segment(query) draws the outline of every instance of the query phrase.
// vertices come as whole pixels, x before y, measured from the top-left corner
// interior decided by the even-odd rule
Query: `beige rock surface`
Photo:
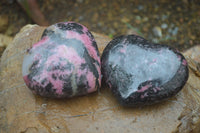
[[[1,56],[6,47],[12,42],[13,38],[9,36],[2,34],[0,34],[0,59],[1,57]]]
[[[0,47],[6,47],[12,42],[13,38],[9,36],[2,34],[0,34]]]
[[[190,74],[189,79],[183,90],[174,97],[162,103],[151,106],[135,108],[126,108],[119,105],[111,93],[107,88],[102,87],[101,91],[85,96],[77,97],[69,99],[64,99],[60,100],[43,98],[32,94],[23,81],[21,69],[22,67],[23,56],[27,48],[31,47],[31,45],[39,40],[44,28],[34,25],[30,25],[23,28],[20,33],[17,34],[13,42],[8,46],[3,55],[0,66],[0,132],[5,133],[70,133],[86,132],[89,133],[126,133],[130,132],[139,133],[189,133],[189,132],[200,133],[200,79],[194,71],[190,69]],[[101,52],[110,39],[99,34],[93,33],[96,39]],[[186,55],[192,58],[186,51]]]
[[[8,21],[9,23],[8,19],[8,16],[6,15],[0,15],[0,33],[5,32],[8,27]]]

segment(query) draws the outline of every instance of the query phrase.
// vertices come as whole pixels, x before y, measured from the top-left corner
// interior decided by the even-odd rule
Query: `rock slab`
[[[119,105],[119,104],[107,88],[103,87],[99,93],[93,93],[86,96],[76,97],[69,99],[61,99],[63,100],[45,98],[35,95],[28,89],[22,78],[22,69],[23,58],[27,49],[40,40],[45,28],[34,25],[26,25],[16,36],[13,41],[8,47],[3,54],[0,65],[0,133],[51,133],[65,133],[84,132],[91,133],[108,132],[147,133],[188,133],[192,132],[196,133],[200,133],[200,106],[199,108],[200,100],[200,79],[194,72],[190,70],[190,75],[188,81],[182,90],[174,97],[169,99],[162,103],[146,107],[134,108],[126,108]],[[94,36],[101,53],[103,49],[110,40],[109,38],[95,33]],[[187,56],[191,56],[188,53]]]

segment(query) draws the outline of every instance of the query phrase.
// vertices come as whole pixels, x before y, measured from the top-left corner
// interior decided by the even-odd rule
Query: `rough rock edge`
[[[191,84],[185,84],[192,89],[187,89],[191,91],[189,92],[188,93],[194,97],[196,101],[194,101],[196,106],[192,106],[192,109],[185,107],[186,108],[181,114],[179,117],[179,119],[181,122],[182,123],[178,126],[176,131],[173,132],[176,133],[186,133],[190,132],[195,133],[199,133],[200,131],[200,94],[200,90],[195,88],[195,83]],[[198,78],[200,81],[200,76],[198,75],[200,72],[200,71],[196,69],[198,64],[194,64],[196,63],[200,63],[199,61],[200,57],[200,52],[198,52],[200,49],[200,45],[197,45],[187,50],[183,53],[186,58],[188,62],[190,73],[189,79],[191,82],[192,83],[192,80],[194,80],[194,78]]]
[[[25,128],[24,127],[20,129],[16,129],[13,127],[15,129],[14,131],[8,128],[8,127],[12,126],[8,124],[7,119],[8,116],[7,116],[6,103],[1,103],[6,100],[1,100],[5,97],[1,96],[0,99],[0,105],[3,105],[1,106],[0,107],[0,119],[1,117],[0,126],[0,133],[14,132],[25,133],[35,133],[39,132],[38,131],[43,133],[47,133],[49,132],[45,126],[46,125],[38,124],[41,122],[37,119],[31,119],[33,120],[31,124]],[[29,34],[33,31],[34,28],[38,28],[40,26],[36,25],[32,25],[30,24],[23,27],[22,28],[16,35],[13,40],[3,53],[2,57],[3,57],[7,50],[14,45],[15,45],[15,42],[20,41],[22,41],[22,37],[23,37]],[[0,79],[0,95],[6,92],[2,91],[3,86],[2,85],[2,80]],[[0,78],[1,76],[2,74],[1,67],[0,68]],[[2,65],[1,59],[0,61],[0,66]],[[41,38],[37,38],[38,41]],[[2,121],[4,122],[2,125]],[[26,112],[29,113],[31,112]],[[5,56],[7,56],[6,54]],[[30,117],[32,117],[31,115]],[[36,130],[37,132],[35,132]]]

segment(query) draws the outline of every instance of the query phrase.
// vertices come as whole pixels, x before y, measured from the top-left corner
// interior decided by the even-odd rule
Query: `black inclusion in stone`
[[[49,82],[44,88],[40,86],[37,86],[36,84],[36,89],[35,87],[36,93],[40,93],[42,95],[40,96],[49,97],[55,97],[54,93],[53,92],[53,87],[52,83]]]
[[[46,78],[42,80],[41,83],[42,85],[46,84],[44,83],[47,82],[47,79]]]
[[[83,34],[84,32],[83,31],[83,27],[80,25],[76,23],[67,23],[69,24],[62,23],[58,23],[57,26],[59,29],[66,31],[66,30],[70,30],[78,32],[79,34]]]
[[[97,63],[97,65],[100,65],[95,59],[91,58],[87,50],[85,50],[84,55],[85,56],[83,56],[86,62],[92,62],[87,64],[89,68],[90,71],[93,72],[93,73],[96,78],[96,85],[99,86],[99,84],[98,80],[99,74],[97,69],[94,63]]]
[[[52,79],[57,80],[57,76],[54,74],[52,74]]]
[[[98,49],[96,41],[95,42],[94,37],[89,30],[88,32],[87,30],[86,34],[89,36],[91,43],[92,41],[92,45],[96,50],[97,52],[98,50]],[[97,53],[98,57],[100,55],[98,51]]]
[[[43,38],[45,36],[50,36],[54,35],[54,31],[53,30],[45,29],[43,33],[41,38]]]
[[[64,80],[63,90],[62,90],[64,94],[65,94],[69,97],[70,96],[72,96],[73,92],[71,84],[70,76],[71,77],[70,75],[68,78]]]
[[[156,44],[151,43],[143,38],[135,35],[128,35],[126,36],[120,36],[112,40],[106,47],[103,52],[101,60],[101,69],[103,77],[103,81],[109,86],[116,97],[122,105],[127,106],[140,106],[153,104],[162,101],[175,95],[181,90],[186,83],[189,74],[188,69],[187,63],[183,55],[176,50],[166,45]]]
[[[91,41],[95,38],[94,37],[91,33],[92,32],[88,31],[86,33],[89,37]]]
[[[50,92],[51,89],[52,91],[52,87],[53,87],[51,83],[49,82],[45,87],[45,91]]]
[[[96,41],[92,41],[92,46],[96,49],[94,50],[98,51],[98,49]],[[100,56],[100,54],[101,53],[97,52],[97,55]]]
[[[39,62],[39,60],[35,60],[32,65],[31,65],[29,69],[30,73],[28,76],[30,80],[33,80],[33,77],[37,75],[39,72],[40,74],[41,67],[43,66],[39,65],[41,66],[37,66]]]
[[[38,66],[39,60],[35,60],[31,66],[29,70],[31,71],[35,69],[36,69],[37,64]]]
[[[88,83],[87,85],[83,82],[87,81],[86,76],[87,75],[81,75],[79,81],[78,83],[77,81],[77,95],[86,94],[87,94],[87,88],[89,88],[89,87]]]

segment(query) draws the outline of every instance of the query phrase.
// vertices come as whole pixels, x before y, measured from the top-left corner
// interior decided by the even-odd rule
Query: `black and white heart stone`
[[[102,70],[103,78],[105,82],[109,87],[122,105],[127,106],[147,105],[159,102],[175,95],[182,89],[186,82],[189,74],[186,60],[182,54],[176,50],[166,45],[156,44],[151,43],[143,38],[135,35],[127,35],[125,36],[120,36],[114,39],[108,44],[103,52],[101,60],[102,66]]]

